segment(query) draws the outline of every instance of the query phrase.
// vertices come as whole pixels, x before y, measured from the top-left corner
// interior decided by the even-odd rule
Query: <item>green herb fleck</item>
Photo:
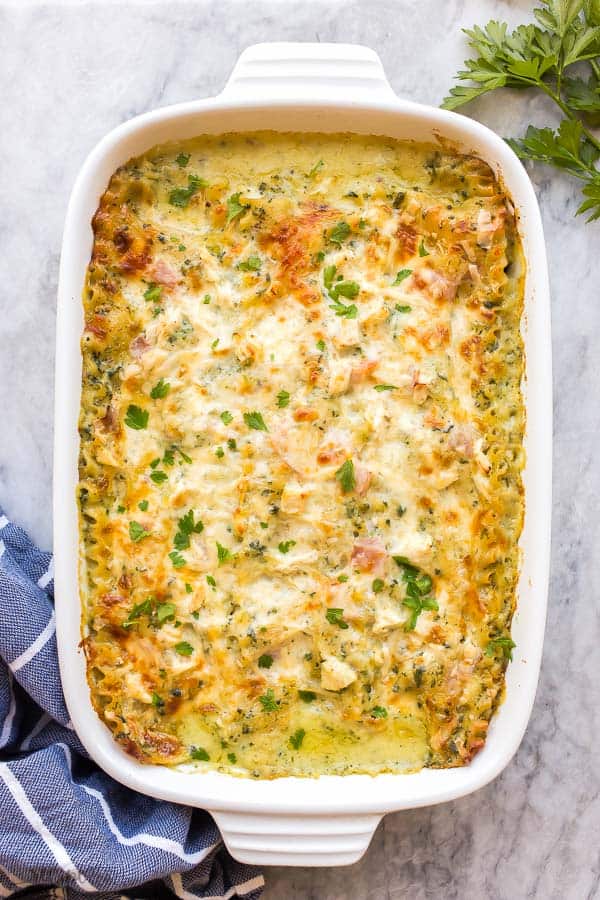
[[[398,389],[397,388],[397,386],[386,384],[379,384],[374,386],[374,389],[379,392],[389,391]]]
[[[204,748],[198,747],[192,747],[190,750],[190,755],[192,759],[199,761],[209,761],[210,757],[208,753]]]
[[[274,693],[272,689],[269,689],[265,694],[260,696],[259,699],[264,711],[269,712],[276,711],[278,708],[278,703],[275,699]]]
[[[343,615],[343,608],[328,608],[326,612],[326,618],[329,623],[333,625],[337,625],[340,629],[346,629],[349,627],[348,623],[344,620]]]
[[[148,500],[143,500],[138,503],[138,508],[142,511],[147,511],[148,509],[149,504]]]
[[[301,700],[306,703],[310,703],[314,701],[317,696],[315,692],[308,690],[299,690],[298,694]]]
[[[154,386],[151,390],[150,395],[152,399],[160,399],[164,398],[169,394],[170,390],[170,384],[161,378]]]
[[[256,411],[244,413],[243,417],[246,424],[250,429],[263,431],[267,432],[268,430],[261,413]]]
[[[375,706],[371,712],[371,717],[376,718],[382,719],[388,717],[388,713],[387,709],[381,706]]]
[[[154,283],[150,283],[143,296],[146,301],[158,302],[161,298],[162,294],[162,286]]]
[[[148,411],[142,409],[136,405],[130,404],[128,407],[125,419],[125,424],[130,428],[137,430],[142,430],[147,428],[149,417]]]
[[[311,178],[315,177],[318,172],[324,165],[324,161],[321,159],[315,163],[315,164],[308,173],[308,177]]]
[[[412,269],[405,268],[398,271],[395,279],[392,285],[399,285],[407,278],[412,274]]]
[[[233,420],[233,416],[229,411],[225,410],[220,415],[220,417],[222,421],[225,425],[229,425]]]
[[[248,204],[240,204],[240,191],[230,196],[227,201],[227,213],[226,224],[228,224],[238,217],[248,208]]]
[[[175,645],[175,650],[179,655],[184,656],[191,656],[194,650],[193,646],[187,641],[181,641]]]
[[[502,636],[490,639],[490,640],[485,649],[485,654],[488,658],[494,656],[499,652],[506,660],[512,660],[512,650],[517,646],[510,637]]]
[[[376,578],[372,583],[372,588],[373,592],[377,594],[382,592],[384,588],[384,582],[381,578]]]
[[[268,654],[264,654],[259,657],[258,662],[258,667],[263,668],[269,669],[272,665],[274,660],[272,656]]]
[[[280,408],[284,408],[288,406],[290,398],[290,394],[285,390],[280,390],[277,396],[277,406]]]
[[[396,304],[394,308],[397,312],[402,313],[406,313],[411,312],[412,308],[410,305],[408,305]]]
[[[216,542],[218,561],[219,566],[231,558],[231,554],[230,550],[221,545],[219,542]]]
[[[320,339],[316,344],[317,349],[321,352],[325,352],[326,348],[326,345],[324,340]]]
[[[230,763],[235,764],[236,764],[237,760],[236,754],[233,752],[227,753],[227,757]]]
[[[191,584],[187,583],[185,583],[185,589],[186,593],[191,593],[193,592],[193,588]]]
[[[169,557],[171,560],[174,568],[180,568],[186,565],[186,561],[184,557],[176,550],[169,552]]]
[[[337,244],[340,246],[343,241],[347,239],[351,232],[351,229],[348,223],[344,221],[340,221],[332,229],[328,236],[330,241]]]
[[[335,475],[341,486],[343,493],[348,493],[354,490],[356,485],[354,465],[352,459],[347,459],[336,472]]]
[[[424,242],[422,239],[421,241],[418,248],[418,252],[420,257],[425,257],[430,255],[426,248],[425,247]]]
[[[161,625],[166,621],[174,617],[177,609],[173,603],[160,603],[156,609],[156,616],[158,624]]]
[[[155,707],[160,708],[164,706],[164,701],[156,692],[152,692],[152,703]]]
[[[296,541],[292,540],[283,541],[278,544],[279,551],[283,554],[287,554],[292,547],[296,545]]]
[[[169,197],[169,203],[173,206],[181,208],[187,208],[191,199],[200,189],[208,186],[208,182],[198,176],[190,175],[188,178],[188,184],[187,188],[177,188],[170,192]]]
[[[190,154],[179,153],[175,160],[178,165],[183,168],[187,166],[189,162],[190,158]]]
[[[175,535],[174,540],[174,545],[177,550],[183,550],[190,547],[190,536],[195,533],[200,534],[204,528],[203,522],[200,520],[194,521],[194,510],[190,509],[185,515],[178,520],[178,530]]]
[[[151,479],[154,483],[159,484],[164,482],[169,478],[166,472],[159,470],[154,471],[149,474]]]
[[[207,575],[206,578],[207,583],[208,583],[211,587],[216,588],[216,582],[215,578],[211,575]]]
[[[290,736],[290,743],[293,749],[299,750],[301,746],[306,733],[304,729],[298,728],[294,734]]]
[[[137,543],[151,534],[144,529],[142,525],[135,521],[129,521],[129,536],[132,541]]]
[[[261,267],[262,262],[260,257],[256,255],[250,255],[248,259],[239,263],[237,267],[240,271],[253,272],[259,272]]]

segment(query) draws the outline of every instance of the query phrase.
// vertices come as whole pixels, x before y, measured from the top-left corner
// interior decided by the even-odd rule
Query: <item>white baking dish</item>
[[[65,697],[75,729],[90,755],[117,780],[148,795],[207,809],[213,814],[234,857],[255,864],[338,865],[356,862],[365,850],[384,812],[435,804],[463,796],[491,781],[507,764],[520,744],[533,704],[540,665],[546,609],[551,507],[551,354],[548,280],[541,221],[532,185],[516,156],[496,134],[466,117],[399,99],[390,88],[376,53],[361,46],[328,44],[264,44],[250,47],[241,56],[222,95],[166,108],[137,117],[114,130],[93,149],[79,174],[69,204],[63,241],[58,300],[54,488],[55,579],[58,646]],[[80,606],[77,569],[79,547],[76,496],[81,365],[80,340],[83,323],[81,293],[93,239],[90,221],[111,175],[118,166],[156,144],[201,134],[260,129],[331,132],[348,131],[422,140],[448,139],[461,149],[485,159],[503,181],[516,207],[527,263],[526,297],[523,330],[526,348],[527,465],[525,470],[526,514],[522,541],[522,566],[513,634],[517,647],[507,673],[506,699],[494,718],[485,747],[466,768],[421,771],[412,775],[330,776],[313,779],[244,780],[217,773],[195,774],[141,764],[123,752],[91,707],[80,640]]]

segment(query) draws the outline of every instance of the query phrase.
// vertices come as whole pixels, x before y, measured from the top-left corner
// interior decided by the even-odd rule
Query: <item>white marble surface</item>
[[[436,105],[465,54],[459,27],[496,16],[516,21],[528,15],[528,1],[473,0],[323,0],[286,3],[273,0],[133,3],[8,3],[0,1],[0,415],[0,504],[45,547],[51,542],[50,497],[55,296],[62,223],[70,187],[86,153],[107,130],[131,116],[159,105],[216,93],[221,88],[240,50],[260,40],[323,40],[364,42],[379,51],[392,85],[399,94]],[[597,435],[600,422],[600,345],[599,248],[600,224],[586,226],[572,217],[577,201],[574,183],[540,167],[533,175],[541,202],[549,249],[553,299],[555,422],[554,542],[550,606],[543,670],[533,717],[522,747],[504,774],[476,795],[439,807],[386,816],[364,861],[349,869],[267,870],[267,900],[424,900],[540,898],[544,900],[579,900],[600,897],[600,769],[596,750],[600,741],[600,598],[595,583],[600,576],[600,458]],[[504,93],[470,110],[503,134],[513,133],[548,114],[542,101]]]

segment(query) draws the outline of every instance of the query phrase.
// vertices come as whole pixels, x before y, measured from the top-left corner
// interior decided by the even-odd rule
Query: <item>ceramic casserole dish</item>
[[[354,863],[364,853],[381,818],[386,812],[435,804],[461,797],[485,785],[507,765],[522,740],[536,691],[544,634],[550,541],[552,420],[549,294],[542,224],[533,188],[519,160],[499,136],[466,117],[400,99],[392,91],[376,53],[354,44],[257,44],[243,52],[223,92],[218,97],[176,105],[142,115],[116,128],[95,147],[80,170],[69,204],[63,240],[58,299],[54,487],[55,581],[58,647],[64,691],[73,725],[90,756],[117,781],[151,796],[207,809],[214,817],[233,856],[242,861],[270,865],[338,865]],[[316,778],[243,779],[215,772],[191,774],[171,768],[141,764],[120,748],[91,705],[81,641],[78,575],[79,533],[76,494],[79,441],[78,426],[82,361],[80,343],[83,324],[82,291],[93,240],[91,220],[114,169],[155,145],[200,135],[262,130],[317,132],[349,132],[423,141],[448,140],[457,151],[482,157],[502,181],[515,207],[526,263],[525,307],[522,325],[526,362],[523,392],[526,411],[525,521],[521,539],[521,569],[512,634],[517,646],[506,674],[506,697],[492,721],[485,748],[463,768],[424,769],[414,774],[327,776]]]

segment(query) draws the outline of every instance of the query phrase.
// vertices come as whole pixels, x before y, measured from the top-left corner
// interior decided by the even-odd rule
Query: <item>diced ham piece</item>
[[[177,273],[165,260],[160,259],[150,268],[149,273],[150,277],[157,283],[169,287],[173,287],[179,282],[179,276]]]
[[[456,281],[449,279],[435,270],[426,265],[413,273],[413,280],[417,288],[432,299],[438,301],[452,301],[456,295],[457,285]]]
[[[360,572],[370,572],[376,575],[383,575],[385,570],[385,563],[387,555],[384,545],[378,538],[363,538],[356,541],[353,547],[351,557],[352,563]]]
[[[135,358],[139,358],[152,346],[143,333],[141,333],[131,342],[129,347],[131,355]]]
[[[372,478],[371,472],[363,465],[359,463],[354,463],[355,485],[355,491],[359,496],[363,496],[369,488]]]

